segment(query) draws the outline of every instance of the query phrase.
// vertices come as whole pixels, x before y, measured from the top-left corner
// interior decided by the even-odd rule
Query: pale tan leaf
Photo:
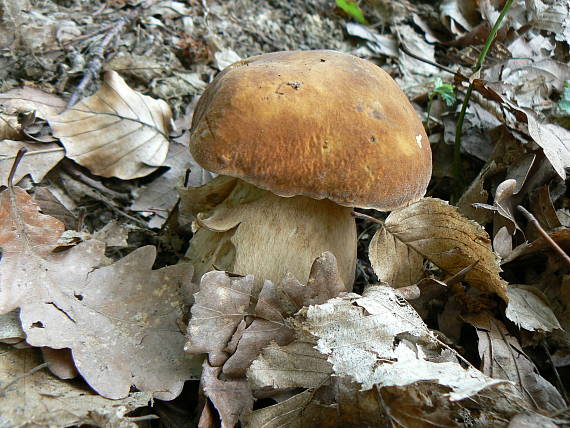
[[[27,373],[42,363],[37,349],[14,349],[0,343],[0,427],[48,427],[81,425],[104,426],[119,428],[136,428],[137,424],[124,415],[140,407],[146,406],[152,398],[151,393],[135,392],[120,400],[110,400],[88,391],[84,387],[58,380],[45,369],[31,373]]]
[[[496,319],[488,312],[483,312],[476,314],[470,314],[462,317],[475,327],[479,338],[479,352],[482,362],[482,371],[487,375],[497,379],[505,379],[513,382],[521,394],[532,408],[538,407],[549,412],[566,407],[564,400],[554,386],[540,375],[533,363],[524,353],[517,339],[511,335],[503,323]]]
[[[273,343],[266,347],[258,358],[252,363],[247,372],[248,379],[253,389],[261,389],[314,388],[330,384],[330,377],[333,373],[331,365],[327,361],[326,356],[314,349],[311,343],[295,341],[288,345],[282,346]]]
[[[38,118],[46,119],[50,116],[59,114],[65,107],[65,101],[57,95],[48,93],[37,88],[29,86],[12,89],[0,95],[0,106],[4,107],[5,111],[10,114],[26,113],[33,112]]]
[[[297,329],[311,333],[317,340],[316,349],[327,356],[335,374],[349,376],[361,385],[362,391],[389,386],[401,386],[412,385],[418,382],[430,382],[450,388],[449,399],[455,401],[474,396],[484,389],[493,388],[502,382],[488,377],[472,367],[464,368],[457,362],[457,355],[440,345],[415,311],[392,288],[384,286],[369,286],[362,296],[351,294],[330,300],[324,304],[305,308],[298,313],[294,323]],[[403,333],[410,337],[413,342],[396,339]]]
[[[19,141],[3,140],[0,143],[0,186],[8,186],[7,180],[16,155],[19,149],[24,147],[28,150],[25,154],[17,168],[13,183],[16,184],[25,176],[30,174],[34,182],[38,183],[42,181],[44,177],[65,155],[64,149],[56,144],[43,144]]]
[[[0,314],[0,342],[10,343],[22,341],[25,337],[25,334],[22,329],[19,317],[19,310],[15,310],[4,314]]]
[[[420,280],[423,274],[423,265],[424,257],[408,245],[402,242],[393,235],[388,232],[386,228],[382,227],[373,237],[370,242],[369,253],[370,261],[374,271],[380,281],[389,284],[391,287],[398,288],[409,286]]]
[[[22,137],[21,130],[21,125],[19,124],[16,116],[6,115],[0,113],[0,140],[16,140]]]
[[[168,133],[170,128],[171,114],[170,108],[164,101],[151,98],[131,89],[116,72],[110,71],[105,74],[105,78],[100,91],[57,116],[47,117],[55,136],[60,139],[66,150],[66,156],[89,169],[92,173],[106,177],[115,177],[123,179],[132,179],[150,174],[163,164],[168,150]]]
[[[537,289],[531,286],[519,285],[509,285],[508,292],[509,302],[506,310],[505,315],[519,327],[531,331],[549,332],[556,329],[562,329],[560,324],[550,306],[546,297]]]
[[[399,241],[451,274],[455,274],[464,268],[476,262],[475,266],[466,274],[465,280],[484,292],[497,294],[507,301],[506,288],[506,283],[500,276],[499,257],[492,251],[490,239],[484,229],[473,221],[466,218],[459,213],[456,208],[441,200],[433,198],[425,198],[407,207],[397,210],[391,213],[386,220],[383,229],[387,232],[376,232],[389,234]],[[370,247],[370,260],[376,260],[376,269],[380,269],[380,273],[393,270],[388,266],[383,266],[382,254],[386,249],[381,250],[376,247]]]
[[[233,428],[237,423],[239,418],[243,417],[251,411],[253,407],[253,396],[248,383],[246,379],[230,379],[222,380],[219,378],[221,373],[221,367],[213,367],[209,365],[207,361],[204,361],[201,381],[201,385],[205,394],[211,401],[217,410],[220,416],[222,428]]]
[[[43,359],[47,364],[50,371],[56,376],[61,379],[73,379],[79,374],[74,364],[72,355],[69,349],[54,349],[47,347],[42,347],[41,350]]]

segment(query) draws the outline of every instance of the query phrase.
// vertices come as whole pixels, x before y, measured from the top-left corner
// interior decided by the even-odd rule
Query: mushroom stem
[[[266,279],[277,282],[288,272],[304,284],[308,279],[313,261],[325,251],[330,251],[337,259],[339,272],[348,290],[353,287],[356,257],[356,225],[351,213],[353,208],[340,206],[328,200],[316,200],[303,196],[283,198],[238,180],[235,187],[225,199],[212,209],[197,215],[198,223],[200,227],[191,241],[187,256],[195,267],[195,280],[199,280],[203,274],[214,269],[222,269],[238,274],[253,274],[259,284]]]

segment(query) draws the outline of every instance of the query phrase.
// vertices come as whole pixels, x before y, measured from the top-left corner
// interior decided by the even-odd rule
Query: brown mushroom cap
[[[421,121],[405,95],[392,78],[375,64],[348,54],[326,50],[277,52],[253,57],[233,64],[217,76],[204,93],[195,110],[191,132],[190,149],[197,162],[210,171],[236,177],[281,196],[305,195],[315,199],[329,199],[341,205],[389,210],[407,205],[424,196],[431,174],[431,149]]]

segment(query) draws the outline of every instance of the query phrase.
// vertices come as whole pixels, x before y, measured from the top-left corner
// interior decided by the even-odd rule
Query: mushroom
[[[199,101],[193,116],[190,139],[190,150],[196,161],[207,170],[222,175],[205,187],[196,189],[186,198],[200,226],[192,240],[188,256],[195,265],[197,278],[207,271],[218,268],[241,274],[253,274],[260,280],[279,281],[289,271],[300,281],[307,281],[314,258],[329,250],[336,256],[340,276],[350,290],[354,281],[357,242],[355,221],[351,214],[353,207],[389,211],[415,202],[424,195],[431,175],[431,149],[421,121],[403,92],[391,77],[375,64],[348,54],[327,50],[278,52],[265,54],[240,61],[224,69],[210,84]]]

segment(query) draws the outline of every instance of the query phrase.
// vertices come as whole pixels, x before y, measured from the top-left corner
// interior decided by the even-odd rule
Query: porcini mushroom
[[[269,53],[240,61],[223,70],[207,88],[197,105],[191,126],[190,149],[196,161],[209,171],[238,179],[220,178],[204,191],[209,192],[208,209],[197,215],[200,228],[194,237],[188,254],[197,267],[197,276],[216,267],[242,274],[254,274],[259,279],[279,281],[288,270],[300,281],[307,281],[312,261],[326,250],[336,255],[341,276],[349,290],[353,285],[356,255],[356,227],[350,211],[355,207],[389,211],[412,203],[424,196],[431,174],[431,149],[421,121],[403,92],[391,77],[375,64],[348,54],[325,50]]]

